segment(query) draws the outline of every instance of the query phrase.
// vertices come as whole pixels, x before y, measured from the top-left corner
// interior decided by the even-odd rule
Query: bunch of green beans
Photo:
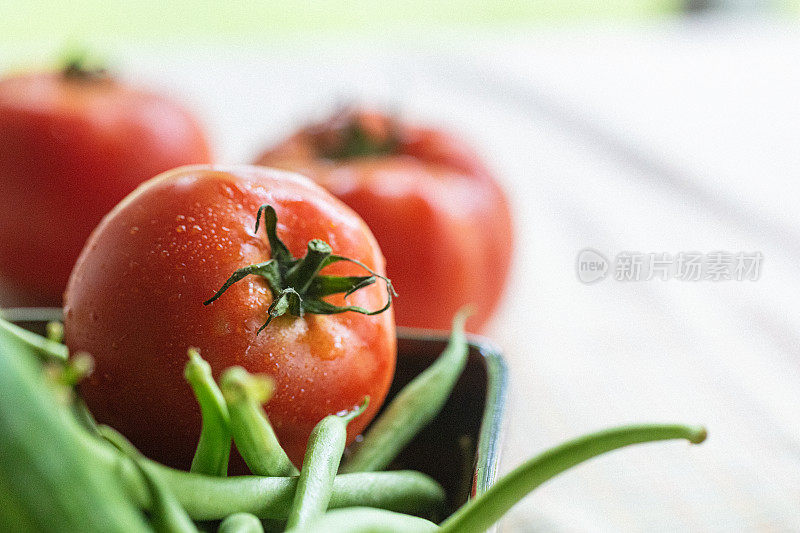
[[[565,470],[604,453],[632,444],[669,439],[685,439],[695,444],[705,440],[704,428],[679,425],[639,425],[610,429],[575,439],[532,458],[438,524],[426,519],[441,515],[446,497],[441,486],[423,473],[407,471],[381,472],[441,410],[465,366],[469,347],[463,330],[466,312],[457,314],[448,345],[436,362],[402,389],[371,426],[345,463],[341,465],[346,439],[346,425],[366,409],[369,399],[351,411],[323,418],[311,434],[301,471],[296,470],[282,449],[262,407],[272,394],[272,381],[236,367],[224,371],[218,386],[198,350],[190,350],[185,375],[200,405],[203,426],[190,472],[172,469],[141,456],[131,444],[111,428],[95,426],[75,395],[62,395],[88,368],[85,359],[68,360],[56,327],[49,328],[50,340],[0,320],[0,530],[31,531],[126,531],[197,532],[196,521],[219,521],[219,533],[257,533],[277,526],[293,532],[403,532],[480,533],[488,528],[529,492]],[[255,475],[226,477],[232,441]],[[43,373],[42,361],[63,370]]]

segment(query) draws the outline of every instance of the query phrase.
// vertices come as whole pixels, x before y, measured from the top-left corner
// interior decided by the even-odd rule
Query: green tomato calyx
[[[360,261],[333,254],[332,248],[319,238],[308,242],[306,255],[296,259],[277,235],[277,214],[272,206],[262,205],[257,212],[255,232],[259,229],[262,215],[270,246],[272,258],[268,261],[247,266],[236,270],[216,293],[203,304],[208,306],[221,296],[235,283],[249,275],[256,275],[266,279],[274,300],[269,306],[267,320],[259,329],[257,334],[264,330],[274,318],[288,313],[301,318],[305,313],[318,314],[337,314],[350,311],[366,315],[377,315],[391,307],[392,299],[396,294],[389,279],[375,272]],[[324,297],[336,294],[344,294],[345,298],[355,292],[376,282],[378,277],[386,283],[387,301],[383,307],[373,310],[351,305],[340,306],[324,301]],[[342,261],[353,263],[365,270],[370,275],[362,276],[321,276],[320,271],[327,266]]]
[[[401,142],[401,129],[397,120],[392,117],[385,117],[372,113],[345,108],[332,118],[320,126],[311,131],[316,146],[320,156],[332,160],[345,160],[357,158],[389,156],[396,153]]]
[[[87,81],[105,81],[110,79],[108,71],[103,63],[83,48],[75,48],[67,51],[64,57],[61,73],[64,78],[72,80]]]

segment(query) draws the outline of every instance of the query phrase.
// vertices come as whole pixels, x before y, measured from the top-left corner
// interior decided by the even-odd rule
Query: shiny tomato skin
[[[71,270],[88,236],[106,213],[140,183],[161,172],[180,165],[210,162],[210,153],[206,137],[197,121],[180,105],[160,95],[129,87],[110,78],[92,79],[69,78],[59,73],[35,73],[0,79],[0,263],[0,279],[24,295],[21,301],[4,303],[59,305]]]
[[[264,280],[253,275],[234,285],[210,306],[202,305],[236,269],[271,257],[263,227],[254,235],[255,215],[260,205],[271,204],[278,214],[278,235],[297,258],[304,255],[308,241],[317,237],[329,243],[335,253],[359,260],[378,272],[384,272],[384,258],[365,223],[349,208],[309,180],[296,175],[258,167],[220,167],[196,166],[174,169],[142,185],[113,210],[94,231],[76,265],[65,295],[65,337],[71,352],[85,351],[95,356],[96,370],[81,386],[81,393],[97,419],[120,430],[149,457],[179,468],[189,467],[200,429],[199,409],[183,376],[187,347],[198,347],[217,377],[227,367],[239,364],[251,372],[270,374],[276,381],[276,393],[265,407],[281,443],[295,464],[301,464],[308,436],[316,423],[326,415],[352,408],[368,395],[371,399],[368,411],[348,425],[350,441],[361,432],[380,407],[393,377],[396,352],[393,310],[372,317],[354,313],[278,317],[257,336],[272,297]],[[377,284],[352,294],[346,302],[372,309],[383,306],[386,290]],[[354,264],[338,263],[323,270],[325,274],[360,275],[364,272]],[[343,303],[338,296],[328,301]]]
[[[327,122],[306,127],[256,158],[257,164],[299,172],[312,178],[360,214],[375,235],[387,260],[387,271],[399,295],[395,302],[397,325],[447,330],[455,312],[464,304],[473,304],[476,310],[467,327],[474,332],[483,329],[499,303],[509,272],[513,246],[513,230],[508,202],[500,186],[471,148],[454,136],[438,130],[399,123],[389,117],[373,111],[356,111],[349,117],[336,116]],[[357,120],[368,134],[380,139],[393,133],[398,134],[396,146],[387,153],[344,158],[325,157],[324,146],[337,136],[337,128],[349,120]]]

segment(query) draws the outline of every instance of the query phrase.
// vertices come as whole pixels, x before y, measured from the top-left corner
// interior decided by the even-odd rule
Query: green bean
[[[672,439],[685,439],[695,444],[703,441],[706,436],[705,428],[679,425],[634,425],[610,429],[583,436],[550,449],[531,459],[501,479],[481,496],[467,503],[442,523],[441,533],[482,533],[503,516],[512,506],[537,487],[560,473],[580,463],[607,452],[630,445],[647,442]]]
[[[151,500],[150,512],[152,525],[156,533],[197,533],[198,529],[172,493],[159,478],[147,469],[143,467],[141,458],[132,458],[134,463],[140,472],[149,492]]]
[[[292,533],[422,533],[435,531],[439,529],[436,524],[422,518],[394,512],[362,507],[353,507],[345,509],[330,511],[321,518],[305,527],[289,530]]]
[[[49,341],[54,342],[59,344],[63,343],[64,331],[63,323],[59,321],[51,321],[46,324],[46,337]]]
[[[101,424],[96,426],[97,434],[126,456],[133,459],[141,455],[141,454],[127,438],[112,427]]]
[[[310,435],[293,503],[288,516],[287,529],[302,528],[322,516],[327,509],[330,500],[334,481],[347,440],[347,426],[350,421],[362,414],[369,404],[369,397],[366,397],[362,405],[342,416],[334,415],[327,416],[317,424]]]
[[[93,434],[97,434],[97,423],[83,399],[76,395],[76,396],[70,406],[71,411],[76,420],[83,429]]]
[[[129,440],[116,430],[106,425],[99,425],[96,430],[99,435],[132,461],[142,479],[150,500],[150,512],[152,524],[157,533],[197,533],[197,528],[177,501],[169,488],[152,472],[143,466],[145,459]]]
[[[6,335],[13,337],[25,345],[23,349],[32,349],[35,354],[42,360],[47,361],[66,361],[69,354],[67,347],[64,345],[50,340],[0,318],[0,333]]]
[[[368,429],[362,442],[356,446],[354,453],[344,463],[342,471],[348,473],[363,471],[375,471],[384,469],[399,454],[418,432],[430,423],[441,410],[451,393],[466,364],[468,352],[468,346],[464,332],[464,324],[471,312],[469,308],[464,308],[455,315],[448,345],[434,363],[402,389],[384,411]]]
[[[231,441],[230,422],[228,410],[225,400],[212,375],[210,366],[200,355],[199,351],[191,347],[188,351],[189,360],[184,368],[184,375],[191,387],[200,406],[202,417],[202,424],[200,438],[191,465],[190,471],[203,474],[222,476],[227,475],[229,457],[231,448]]]
[[[231,367],[222,374],[221,381],[222,392],[228,407],[230,419],[230,428],[236,447],[253,474],[264,476],[298,476],[298,470],[292,463],[280,445],[276,436],[262,407],[272,394],[273,386],[272,380],[262,375],[251,375],[243,367]]]
[[[109,466],[98,463],[94,454],[80,445],[88,434],[80,427],[67,407],[57,402],[51,387],[47,386],[41,371],[39,348],[18,335],[0,319],[0,531],[37,532],[77,531],[86,532],[143,532],[148,530],[143,517]]]
[[[85,353],[79,352],[65,361],[48,361],[44,362],[43,369],[46,380],[51,386],[55,394],[57,401],[63,405],[68,406],[73,404],[77,401],[77,397],[75,393],[75,386],[84,378],[92,372],[94,363],[92,357]]]
[[[256,516],[249,513],[236,513],[229,516],[223,520],[218,529],[217,533],[264,533],[264,528],[261,522]]]
[[[286,519],[297,487],[298,477],[237,476],[224,478],[191,473],[170,468],[149,460],[144,460],[143,465],[163,480],[192,519],[201,521],[222,519],[233,513],[242,512],[252,513],[260,518]],[[444,506],[445,494],[441,486],[427,475],[412,471],[394,471],[390,472],[362,473],[340,475],[335,478],[329,508],[360,506],[374,507],[405,513],[429,515],[440,510]],[[152,502],[148,493],[133,465],[114,448],[84,432],[82,444],[92,455],[99,466],[106,470],[120,468],[126,485],[141,507],[148,509]]]
[[[223,478],[213,478],[152,466],[173,489],[181,504],[195,520],[210,520],[219,519],[235,512],[249,512],[261,518],[287,518],[297,486],[298,477],[276,477],[242,476]],[[435,481],[423,474],[411,471],[363,473],[336,476],[329,507],[334,508],[362,505],[415,514],[426,514],[440,508],[444,501],[444,491]]]
[[[94,365],[93,358],[88,354],[84,352],[78,352],[63,362],[54,363],[45,365],[46,372],[53,382],[57,384],[71,389],[76,386],[79,382],[93,371]]]

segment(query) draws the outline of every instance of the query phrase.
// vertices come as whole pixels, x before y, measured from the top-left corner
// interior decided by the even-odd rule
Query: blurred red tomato
[[[491,174],[471,149],[457,139],[441,131],[408,125],[376,112],[345,111],[322,123],[306,127],[260,156],[256,164],[295,171],[311,177],[359,213],[374,233],[387,260],[387,272],[398,292],[395,308],[398,325],[416,327],[447,329],[457,309],[467,303],[475,304],[477,310],[468,329],[479,331],[491,316],[500,299],[510,266],[513,240],[511,218],[506,198]]]
[[[59,305],[72,267],[91,231],[109,210],[140,183],[158,173],[183,164],[209,162],[210,154],[205,135],[195,119],[180,105],[160,95],[129,87],[98,71],[87,71],[73,64],[62,72],[27,74],[0,79],[0,280],[27,295],[23,301],[5,303]]]

